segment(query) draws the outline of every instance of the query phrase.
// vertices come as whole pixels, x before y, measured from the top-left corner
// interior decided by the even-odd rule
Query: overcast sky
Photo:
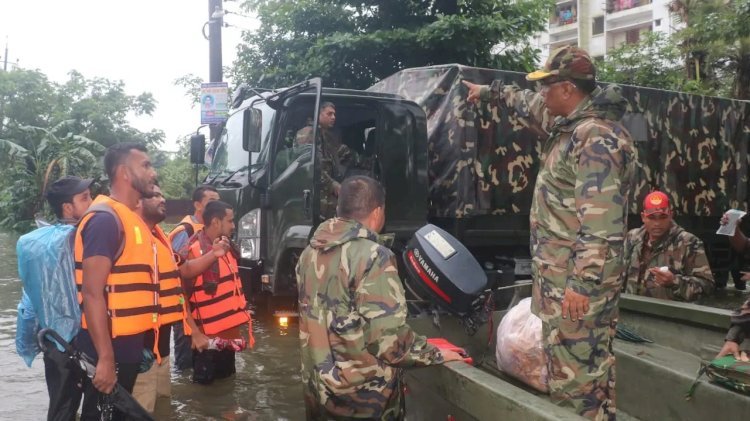
[[[173,85],[174,80],[191,72],[208,80],[208,41],[203,38],[201,31],[203,25],[208,19],[208,0],[0,0],[0,56],[4,56],[5,36],[8,40],[10,61],[19,63],[22,68],[37,68],[57,82],[66,81],[69,70],[76,69],[88,78],[99,77],[124,81],[127,93],[133,95],[146,91],[151,92],[158,102],[154,116],[131,119],[132,124],[141,130],[160,129],[166,133],[165,150],[176,150],[176,138],[194,131],[200,124],[199,108],[193,106],[182,88]],[[238,28],[222,28],[224,66],[232,63],[241,34]],[[250,29],[256,22],[240,16],[229,15],[225,19],[227,23]],[[239,12],[237,1],[225,2],[225,9]]]

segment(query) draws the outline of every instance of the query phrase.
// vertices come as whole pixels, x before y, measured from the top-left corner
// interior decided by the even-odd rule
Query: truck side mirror
[[[258,109],[250,107],[244,111],[243,122],[243,149],[250,152],[260,152],[261,146],[262,120],[262,111]]]
[[[205,135],[201,134],[195,134],[190,137],[190,160],[191,164],[204,164],[205,154]]]

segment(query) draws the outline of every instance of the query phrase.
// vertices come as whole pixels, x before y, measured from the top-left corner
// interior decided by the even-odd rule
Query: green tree
[[[168,156],[165,153],[162,161],[158,154],[152,154],[152,158],[156,156],[158,175],[159,173],[159,181],[162,192],[167,199],[181,199],[190,198],[195,187],[195,166],[189,162],[189,135],[178,140],[178,151]],[[198,181],[205,179],[208,171],[206,165],[198,165]]]
[[[685,81],[681,51],[671,38],[661,32],[650,32],[637,44],[625,44],[608,52],[607,57],[598,66],[598,78],[603,81],[662,89],[677,90],[685,90]]]
[[[19,132],[26,135],[15,141],[0,138],[0,150],[6,158],[4,160],[8,166],[4,166],[2,173],[8,184],[0,195],[0,206],[2,218],[0,225],[9,226],[15,229],[24,230],[30,222],[31,218],[42,210],[43,202],[42,193],[49,182],[61,176],[75,174],[83,177],[97,176],[97,157],[101,155],[105,148],[100,144],[82,136],[73,134],[68,128],[74,121],[68,120],[59,123],[50,129],[32,126],[18,126]],[[29,145],[28,147],[21,146],[21,143]]]
[[[530,36],[544,29],[552,1],[468,0],[436,0],[432,1],[408,0],[247,0],[242,4],[245,9],[256,14],[261,22],[259,30],[244,32],[244,44],[238,46],[238,58],[231,69],[234,81],[247,81],[266,87],[284,86],[311,76],[321,76],[327,86],[361,89],[403,68],[449,63],[527,71],[534,66],[539,52],[527,43]]]
[[[0,72],[0,225],[20,230],[30,229],[33,217],[43,209],[42,192],[49,181],[68,174],[98,178],[103,175],[99,162],[107,146],[122,141],[139,141],[153,148],[162,143],[164,135],[161,131],[142,132],[130,126],[127,120],[128,113],[149,114],[155,109],[155,102],[151,94],[145,93],[136,96],[126,94],[123,83],[100,78],[86,79],[79,72],[72,71],[68,81],[62,84],[53,83],[39,70],[16,70],[8,72]]]
[[[682,51],[685,62],[685,75],[703,90],[710,93],[742,99],[750,99],[750,0],[675,0],[670,3],[670,9],[686,27],[675,35],[675,41]]]
[[[675,0],[670,3],[670,10],[685,27],[670,37],[659,33],[651,33],[636,44],[628,45],[609,51],[606,58],[600,66],[601,80],[689,92],[698,94],[723,96],[741,99],[750,99],[750,0]]]

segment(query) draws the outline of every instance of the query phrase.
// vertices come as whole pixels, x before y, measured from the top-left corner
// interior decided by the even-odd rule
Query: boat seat
[[[707,378],[703,377],[696,389],[692,399],[688,401],[684,397],[694,381],[700,365],[700,358],[695,355],[655,344],[637,344],[615,339],[615,352],[617,359],[617,370],[616,375],[618,408],[639,419],[646,420],[712,420],[720,413],[722,419],[734,420],[745,419],[750,412],[750,397],[724,388],[709,382]]]

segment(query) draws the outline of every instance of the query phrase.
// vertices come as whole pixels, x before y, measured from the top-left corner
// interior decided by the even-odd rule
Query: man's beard
[[[160,223],[166,219],[166,214],[164,214],[157,209],[153,209],[155,210],[149,210],[146,215],[143,216],[155,225],[159,224]]]
[[[134,177],[132,177],[131,185],[133,189],[139,192],[142,198],[147,199],[153,198],[155,195],[153,189],[154,188],[148,189],[148,181]]]

